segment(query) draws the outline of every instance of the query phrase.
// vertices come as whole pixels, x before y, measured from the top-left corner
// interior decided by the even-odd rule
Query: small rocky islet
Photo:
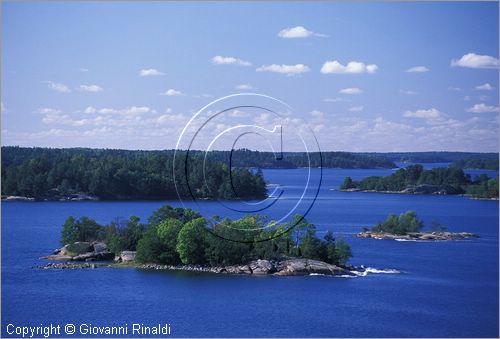
[[[359,238],[370,238],[382,240],[410,241],[443,241],[460,240],[472,238],[478,238],[478,235],[472,233],[466,232],[455,232],[457,233],[449,232],[410,232],[401,235],[385,232],[364,231],[356,234],[355,236]]]

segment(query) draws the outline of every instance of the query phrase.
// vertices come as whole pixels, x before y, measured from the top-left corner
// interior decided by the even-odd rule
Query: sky
[[[2,29],[1,70],[1,145],[141,149],[173,149],[189,120],[210,102],[235,93],[250,92],[277,98],[294,109],[284,115],[297,126],[282,132],[299,133],[304,129],[312,131],[323,151],[389,152],[394,151],[453,151],[498,152],[498,71],[499,31],[498,2],[444,2],[439,3],[297,2],[207,2],[1,2]],[[277,123],[268,114],[255,110],[240,114],[234,112],[212,126],[206,137],[208,141],[239,122],[237,117],[271,130]],[[247,137],[243,147],[260,149],[261,144]],[[289,143],[286,151],[302,151],[300,144]],[[235,104],[249,104],[246,98]]]

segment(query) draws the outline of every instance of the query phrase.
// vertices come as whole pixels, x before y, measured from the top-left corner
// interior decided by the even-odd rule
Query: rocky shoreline
[[[449,185],[437,185],[421,184],[423,185],[410,186],[400,191],[388,191],[370,190],[358,188],[354,188],[342,189],[339,191],[346,192],[364,192],[377,193],[400,194],[413,194],[418,195],[422,194],[445,195],[464,195],[453,187]]]
[[[416,232],[408,233],[404,235],[399,235],[390,233],[382,232],[377,232],[365,231],[357,234],[354,236],[361,238],[372,238],[382,240],[410,241],[442,241],[459,240],[471,238],[477,238],[478,236],[472,233],[464,232],[453,233],[451,232]]]
[[[23,201],[25,202],[44,201],[97,201],[100,199],[98,197],[82,193],[72,194],[62,195],[60,194],[48,196],[34,197],[18,196],[2,195],[1,198],[2,201]]]
[[[92,269],[104,267],[111,268],[132,268],[146,270],[183,271],[189,272],[244,275],[263,276],[296,276],[319,275],[343,277],[351,277],[364,276],[370,273],[400,273],[393,269],[379,269],[349,266],[341,267],[317,260],[298,258],[285,258],[277,260],[269,260],[257,259],[241,265],[216,266],[200,265],[178,265],[144,264],[135,262],[135,251],[123,251],[120,256],[115,256],[105,248],[103,243],[75,243],[56,250],[53,254],[39,258],[54,261],[65,261],[60,263],[51,263],[34,267],[40,269]],[[93,250],[90,252],[85,252],[78,254],[70,252],[75,248],[79,248],[83,251]]]

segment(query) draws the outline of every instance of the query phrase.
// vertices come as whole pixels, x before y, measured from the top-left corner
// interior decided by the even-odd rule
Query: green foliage
[[[104,238],[110,251],[117,254],[124,250],[136,251],[138,242],[142,238],[144,230],[144,225],[140,224],[140,219],[135,216],[131,216],[128,221],[117,220],[106,226],[103,232],[105,234]]]
[[[355,188],[355,185],[351,177],[345,177],[345,178],[340,188],[344,190],[348,189]]]
[[[66,220],[62,227],[61,236],[61,244],[67,244],[79,241],[80,242],[90,242],[101,239],[99,238],[103,230],[103,226],[99,225],[93,220],[86,217],[82,217],[77,220],[71,216],[66,219]]]
[[[498,187],[499,178],[490,179],[486,178],[480,176],[474,183],[473,185],[468,186],[466,193],[474,197],[491,199],[492,198],[499,198],[499,185]]]
[[[176,250],[183,264],[203,264],[205,261],[205,234],[206,220],[203,218],[197,218],[185,224],[180,231],[177,238]]]
[[[204,159],[201,152],[190,152],[186,163],[186,152],[180,152],[175,160],[175,185],[172,170],[174,163],[174,151],[136,151],[80,148],[66,149],[2,147],[2,194],[26,196],[41,199],[55,199],[80,194],[88,194],[103,199],[154,199],[177,198],[177,192],[183,197],[191,197],[215,199],[219,198],[232,199],[236,197],[230,184],[230,174],[238,186],[237,198],[260,199],[266,197],[266,185],[260,172],[254,173],[242,168],[235,168],[231,174],[225,164],[214,162],[208,158],[205,170],[210,173],[206,184],[203,177]],[[189,186],[185,183],[189,179]],[[187,179],[185,173],[189,173]]]
[[[384,221],[380,222],[371,229],[371,231],[376,232],[381,232],[395,234],[400,235],[404,235],[410,232],[419,232],[423,225],[423,222],[417,218],[415,211],[408,211],[401,214],[399,217],[394,214],[390,214]]]
[[[452,165],[458,167],[466,169],[483,169],[494,170],[498,171],[499,169],[499,165],[498,154],[496,159],[478,159],[472,158],[464,159],[460,159],[453,162]]]
[[[352,256],[352,254],[349,245],[341,239],[340,239],[336,241],[335,250],[335,255],[336,259],[335,263],[342,266],[345,265]]]
[[[290,223],[266,228],[267,220],[259,216],[249,216],[236,220],[213,218],[214,224],[209,228],[205,219],[200,214],[189,209],[175,208],[165,205],[154,212],[149,219],[147,227],[141,224],[138,217],[133,216],[126,220],[118,219],[105,226],[101,226],[87,217],[83,217],[78,220],[72,217],[68,218],[62,228],[62,243],[99,240],[104,241],[112,252],[117,254],[124,250],[137,250],[136,261],[144,263],[156,263],[173,265],[184,264],[193,264],[228,265],[243,264],[254,259],[279,259],[285,257],[300,257],[321,260],[338,265],[345,265],[351,255],[349,246],[341,241],[335,241],[332,233],[328,231],[323,240],[316,237],[315,226],[299,215],[295,215]],[[230,241],[224,239],[240,239],[246,242]],[[290,232],[286,232],[291,226],[295,226]]]
[[[445,168],[435,168],[428,170],[424,170],[422,166],[418,164],[399,169],[392,174],[384,177],[376,176],[367,177],[359,181],[352,181],[350,177],[346,177],[340,189],[357,188],[364,190],[385,191],[401,191],[409,187],[419,185],[426,185],[447,186],[452,191],[456,193],[463,193],[466,186],[471,184],[470,178],[466,176],[461,168],[453,166]]]

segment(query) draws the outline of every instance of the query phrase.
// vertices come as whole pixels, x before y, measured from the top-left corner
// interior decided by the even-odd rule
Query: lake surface
[[[352,263],[377,268],[390,268],[400,270],[401,274],[375,274],[354,278],[337,278],[322,276],[290,277],[261,277],[144,271],[133,269],[100,268],[95,270],[38,270],[31,267],[46,263],[38,258],[58,247],[61,225],[70,214],[76,217],[87,215],[104,224],[117,217],[139,216],[144,222],[154,210],[167,203],[176,206],[182,206],[180,202],[48,202],[32,203],[14,202],[2,203],[2,335],[8,337],[6,326],[11,323],[17,326],[60,324],[105,326],[141,323],[150,326],[169,323],[172,337],[216,336],[221,337],[259,337],[263,336],[316,337],[499,337],[498,225],[499,205],[497,201],[472,200],[457,196],[421,196],[369,193],[348,193],[335,191],[347,174],[356,180],[371,175],[388,175],[392,170],[358,170],[324,169],[321,190],[307,219],[316,225],[319,234],[330,230],[350,243],[353,254]],[[384,219],[389,213],[400,213],[413,209],[428,225],[435,220],[447,226],[449,231],[468,231],[480,235],[478,239],[448,242],[401,242],[353,238],[353,234]],[[270,214],[270,218],[279,218],[300,199],[307,169],[290,170],[264,170],[264,176],[269,183],[279,184],[285,193]],[[228,210],[227,206],[238,208],[241,202],[207,202],[198,203],[186,202],[186,206],[199,210],[205,216],[242,217],[237,211]],[[474,176],[484,172],[494,177],[495,171],[473,171]],[[303,199],[306,203],[315,197],[309,194]],[[314,169],[313,174],[317,180],[320,169]],[[312,179],[311,187],[318,183]]]

